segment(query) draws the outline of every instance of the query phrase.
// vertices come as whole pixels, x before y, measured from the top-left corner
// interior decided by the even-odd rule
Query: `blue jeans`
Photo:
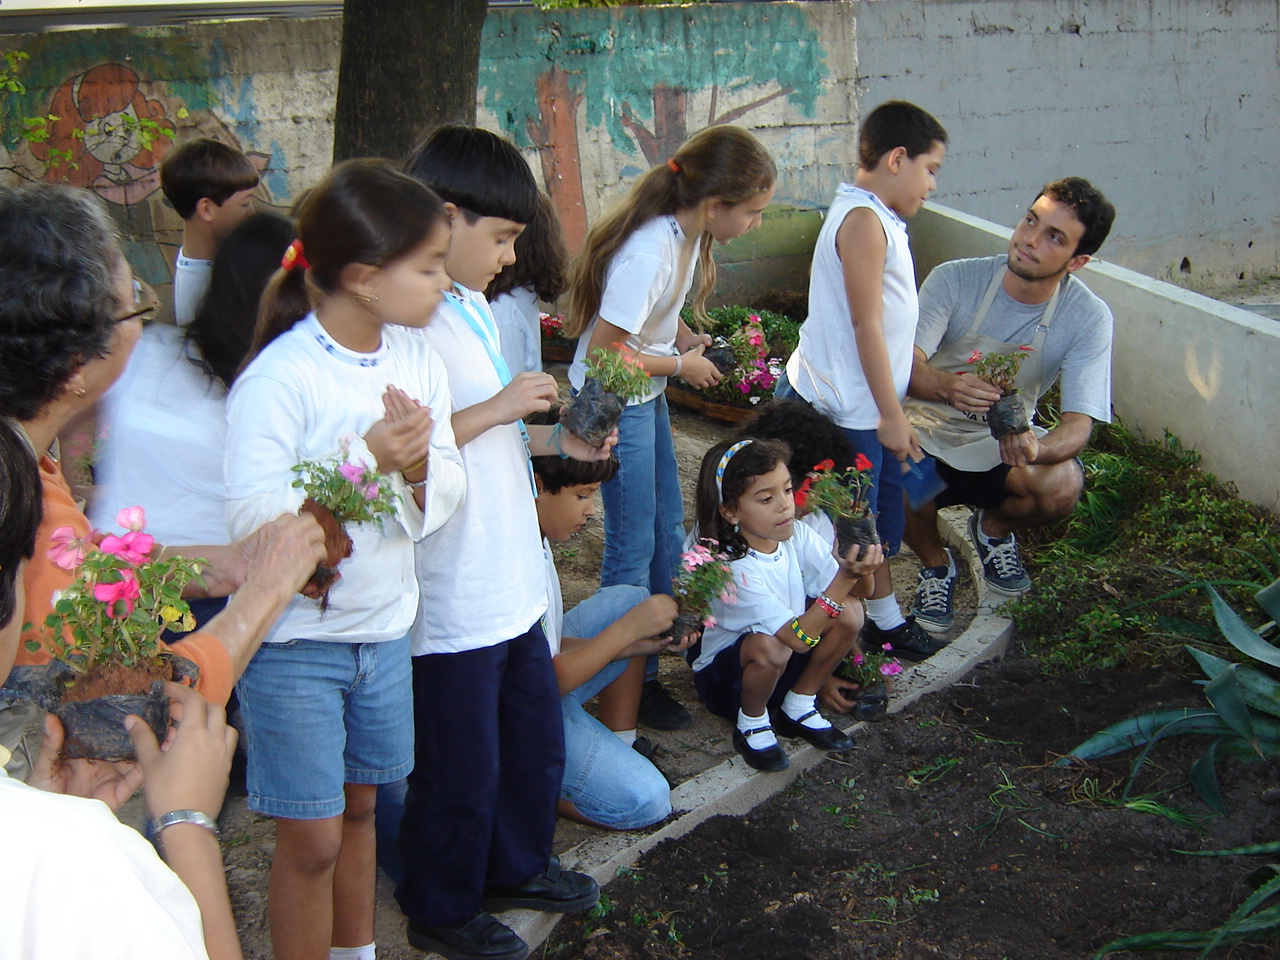
[[[604,510],[604,545],[601,569],[601,587],[627,583],[648,588],[651,592],[670,594],[672,578],[684,541],[683,504],[666,401],[663,395],[641,404],[628,405],[619,423],[619,442],[615,450],[620,465],[616,476],[601,487]]]
[[[618,830],[637,829],[663,820],[671,811],[669,785],[657,768],[586,711],[583,706],[622,674],[629,661],[614,661],[581,686],[561,697],[566,749],[565,770],[560,795],[591,821]],[[645,589],[628,585],[606,586],[565,615],[563,627],[564,636],[593,638],[650,595]]]

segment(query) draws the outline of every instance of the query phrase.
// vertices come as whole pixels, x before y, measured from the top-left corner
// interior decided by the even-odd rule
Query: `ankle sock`
[[[637,738],[637,729],[633,729],[622,731],[613,731],[618,738],[627,746],[633,746]]]
[[[871,599],[866,602],[866,608],[869,618],[882,630],[892,630],[906,622],[895,595],[891,594],[883,598]]]
[[[371,943],[363,946],[351,947],[330,947],[329,952],[329,960],[376,960],[376,943]]]
[[[1009,542],[1012,538],[1011,534],[1001,538],[993,537],[985,533],[982,528],[982,524],[985,513],[984,510],[979,509],[977,512],[977,521],[975,525],[975,529],[982,540],[989,546]]]
[[[747,736],[746,739],[748,746],[755,750],[765,749],[776,744],[777,740],[771,728],[767,713],[758,717],[749,716],[740,708],[737,719],[737,729],[741,732],[761,727],[769,728],[761,732]]]
[[[802,695],[790,690],[785,696],[781,705],[782,712],[793,721],[799,721],[799,718],[812,711],[816,710],[816,695]],[[831,725],[819,713],[815,713],[802,721],[802,725],[811,729],[825,729]]]

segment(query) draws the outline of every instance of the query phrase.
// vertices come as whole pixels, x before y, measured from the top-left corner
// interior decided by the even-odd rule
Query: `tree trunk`
[[[346,0],[344,7],[343,39],[335,115],[334,162],[366,155],[400,161],[424,132],[444,122],[474,123],[481,37],[488,0]]]
[[[582,94],[571,88],[568,74],[557,64],[537,79],[537,90],[540,119],[527,119],[527,131],[539,151],[544,180],[551,200],[560,218],[566,244],[571,254],[581,249],[587,230],[576,121]]]

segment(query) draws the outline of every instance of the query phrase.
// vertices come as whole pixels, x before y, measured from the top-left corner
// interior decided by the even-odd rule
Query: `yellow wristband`
[[[806,645],[811,648],[816,646],[819,642],[819,638],[813,637],[804,632],[800,625],[798,617],[792,619],[790,626],[796,637]]]

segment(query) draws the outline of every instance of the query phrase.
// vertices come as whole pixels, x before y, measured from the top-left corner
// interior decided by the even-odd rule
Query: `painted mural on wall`
[[[154,285],[170,282],[174,235],[181,230],[181,220],[163,201],[159,183],[159,163],[178,137],[208,136],[240,146],[236,135],[213,111],[208,81],[176,78],[210,78],[212,64],[188,41],[170,36],[161,41],[136,34],[115,33],[110,39],[83,34],[39,38],[25,47],[26,58],[12,62],[9,72],[23,87],[0,95],[0,180],[65,182],[94,191],[105,201],[124,234],[126,251],[136,272]],[[269,163],[268,155],[248,154],[263,171]]]
[[[749,17],[739,7],[710,5],[690,10],[675,7],[646,9],[642,17],[625,8],[575,9],[570,32],[551,13],[535,20],[525,11],[491,9],[486,23],[480,77],[482,104],[519,146],[538,150],[545,182],[564,223],[566,238],[575,249],[586,234],[588,211],[584,196],[582,136],[601,136],[632,166],[623,175],[631,175],[665,160],[689,135],[706,126],[727,123],[780,125],[798,115],[813,118],[827,68],[822,44],[807,14],[798,7],[772,5]],[[763,109],[771,105],[782,112],[771,117]]]

